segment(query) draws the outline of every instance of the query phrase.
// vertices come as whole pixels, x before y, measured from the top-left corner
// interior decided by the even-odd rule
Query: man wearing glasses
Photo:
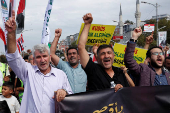
[[[170,85],[170,74],[166,72],[165,71],[163,68],[164,59],[164,54],[162,48],[157,46],[151,48],[147,51],[146,56],[149,62],[149,65],[143,64],[144,63],[138,64],[137,64],[135,60],[133,58],[135,48],[136,44],[136,42],[138,38],[142,33],[142,31],[141,27],[139,27],[134,30],[132,34],[132,38],[130,40],[127,44],[126,53],[125,51],[124,61],[126,66],[130,71],[133,76],[138,78],[138,80],[136,86],[151,86],[166,85]]]

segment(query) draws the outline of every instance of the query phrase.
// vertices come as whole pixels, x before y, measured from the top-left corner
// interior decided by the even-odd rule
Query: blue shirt
[[[86,91],[87,77],[86,73],[85,73],[80,64],[77,64],[79,65],[75,68],[72,68],[72,67],[69,63],[64,61],[61,59],[60,58],[58,65],[56,67],[64,71],[66,74],[68,78],[68,80],[72,89],[73,92],[75,93],[84,92]]]
[[[55,101],[52,97],[54,96],[54,91],[56,91],[59,89],[65,89],[70,95],[72,92],[72,91],[66,75],[63,71],[56,68],[51,67],[51,71],[45,75],[44,74],[40,72],[39,68],[37,66],[33,66],[29,63],[25,62],[24,60],[19,53],[17,48],[16,53],[9,53],[11,54],[6,53],[6,57],[10,66],[17,76],[23,81],[24,85],[24,92],[21,104],[20,111],[18,112],[23,113],[55,113]]]
[[[163,85],[168,85],[167,80],[165,74],[165,72],[162,68],[162,74],[158,75],[159,74],[156,74],[154,84],[154,86]]]

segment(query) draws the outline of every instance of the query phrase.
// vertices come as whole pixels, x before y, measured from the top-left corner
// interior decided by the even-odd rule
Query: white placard
[[[159,42],[159,46],[165,47],[166,46],[167,32],[168,31],[160,31],[162,32],[158,32]]]
[[[154,24],[145,24],[144,27],[144,32],[150,32],[154,31]]]

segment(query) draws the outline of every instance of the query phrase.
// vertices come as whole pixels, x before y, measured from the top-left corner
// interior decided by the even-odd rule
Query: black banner
[[[170,113],[170,86],[155,86],[153,87],[123,87],[125,88],[119,90],[118,92],[114,93],[114,89],[109,89],[98,91],[81,93],[77,94],[69,95],[61,102],[59,104],[56,100],[56,106],[55,104],[56,109],[56,113]]]

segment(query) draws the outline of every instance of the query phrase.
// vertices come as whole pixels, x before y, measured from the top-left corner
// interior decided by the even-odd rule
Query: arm
[[[17,87],[16,90],[19,91],[24,91],[24,88],[22,87]]]
[[[147,37],[146,38],[144,49],[147,49],[147,51],[150,45],[153,41],[153,36],[154,30],[151,35]]]
[[[60,59],[55,53],[58,42],[62,32],[62,29],[56,29],[55,32],[55,37],[51,45],[50,50],[52,62],[53,62],[55,66],[57,66],[59,62]]]
[[[65,50],[66,49],[62,49],[64,56],[66,61],[68,62],[67,56]]]
[[[14,86],[15,89],[16,87],[17,81],[17,77],[16,75]]]
[[[149,58],[146,58],[144,62],[144,64],[148,65],[149,61]]]
[[[100,45],[101,44],[97,44],[97,43],[93,46],[92,50],[94,55],[97,61],[97,50]]]
[[[136,44],[131,42],[128,42],[127,45],[124,57],[124,61],[127,68],[132,71],[137,75],[141,74],[140,73],[140,67],[138,63],[137,65],[137,62],[133,59],[134,53],[135,48]],[[134,39],[134,41],[138,39],[138,38],[141,34],[142,33],[142,29],[139,27],[140,28],[136,28],[133,32],[132,35],[132,39]]]
[[[85,48],[86,42],[87,42],[88,34],[91,24],[93,19],[91,13],[87,13],[89,14],[84,15],[83,19],[84,21],[84,25],[85,23],[84,28],[80,36],[78,44],[78,49],[80,58],[80,62],[83,68],[85,68],[88,62],[89,58],[89,56]]]
[[[15,13],[13,9],[12,13],[12,17],[8,18],[10,19],[6,21],[5,26],[6,30],[8,31],[7,38],[7,52],[10,53],[14,53],[16,50],[16,28]]]
[[[168,57],[167,52],[169,49],[168,45],[167,47],[166,45],[163,50],[165,54],[165,57]]]
[[[12,13],[12,17],[9,18],[5,24],[5,27],[8,32],[7,37],[7,48],[6,57],[9,64],[12,69],[18,77],[22,79],[22,81],[26,81],[24,80],[28,73],[27,72],[28,68],[25,62],[21,56],[16,48],[16,36],[15,31],[16,33],[16,28],[15,13],[13,9]]]
[[[121,66],[121,70],[123,70],[123,74],[124,73],[130,87],[135,87],[135,85],[131,78],[130,77],[127,72],[127,68],[125,66]]]

